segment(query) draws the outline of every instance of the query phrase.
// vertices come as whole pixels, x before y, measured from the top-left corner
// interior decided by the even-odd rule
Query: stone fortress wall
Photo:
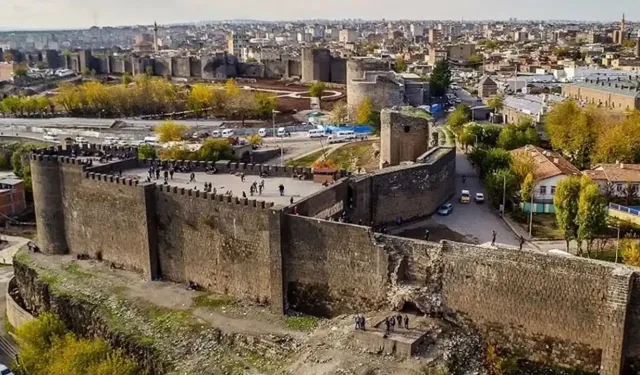
[[[265,202],[142,183],[105,174],[135,164],[148,164],[145,160],[124,160],[114,165],[87,167],[80,159],[34,154],[31,162],[39,245],[46,254],[86,254],[138,270],[147,278],[163,277],[176,282],[194,281],[215,292],[268,304],[278,313],[290,306],[302,312],[327,316],[387,308],[401,309],[405,304],[416,306],[422,311],[466,323],[484,334],[487,340],[531,360],[557,366],[580,368],[608,375],[618,374],[640,358],[640,273],[634,268],[576,258],[447,242],[436,243],[373,233],[370,227],[324,220],[346,209],[355,222],[388,222],[400,215],[406,219],[430,214],[453,192],[455,150],[439,149],[423,163],[395,167],[371,174],[346,177],[297,203],[299,212],[293,214],[292,207],[274,206]],[[254,166],[238,165],[241,170],[255,170]]]

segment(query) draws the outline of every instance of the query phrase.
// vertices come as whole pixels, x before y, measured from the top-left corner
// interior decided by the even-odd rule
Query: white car
[[[0,375],[14,375],[12,371],[4,365],[0,364]]]
[[[48,134],[48,133],[43,136],[44,141],[45,140],[50,141],[56,141],[58,140],[57,136],[53,134]]]
[[[477,204],[478,203],[483,203],[485,199],[483,193],[476,193],[474,198]]]
[[[78,136],[78,137],[75,138],[75,142],[79,144],[86,144],[90,143],[86,140],[86,138]]]

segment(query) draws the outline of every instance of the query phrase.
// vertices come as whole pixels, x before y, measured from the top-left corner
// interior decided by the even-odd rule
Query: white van
[[[75,139],[75,142],[79,144],[86,144],[90,143],[86,140],[86,138],[79,136],[78,135]]]
[[[222,137],[225,138],[233,137],[234,135],[234,131],[231,129],[226,129],[222,131]]]
[[[105,137],[105,140],[103,141],[103,145],[111,146],[112,145],[116,145],[120,139],[119,137]]]
[[[266,128],[260,128],[258,132],[258,135],[261,137],[265,137],[267,136],[267,132]]]
[[[279,127],[277,131],[277,136],[280,137],[284,137],[286,135],[286,131],[284,127]]]
[[[308,133],[309,138],[318,138],[326,136],[324,130],[320,129],[310,129]]]
[[[214,130],[213,132],[212,130],[211,136],[215,138],[219,138],[221,135],[221,134],[220,130]]]
[[[150,136],[144,138],[144,144],[156,145],[160,142],[159,141],[158,137]]]
[[[328,138],[328,143],[334,143],[347,142],[356,140],[356,134],[352,131],[339,131],[334,134],[330,135]]]

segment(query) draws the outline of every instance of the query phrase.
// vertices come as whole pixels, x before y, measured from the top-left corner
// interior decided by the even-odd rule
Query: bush
[[[156,158],[156,150],[154,146],[146,144],[144,144],[139,146],[138,151],[138,158],[141,159],[147,159],[152,158],[150,159]]]
[[[56,315],[49,313],[43,313],[35,320],[25,323],[17,329],[16,336],[19,348],[19,364],[21,372],[30,375],[47,375],[54,374],[77,375],[107,375],[111,374],[130,375],[138,375],[146,373],[134,362],[125,356],[121,350],[111,348],[106,341],[99,339],[80,339],[66,329],[63,322]]]

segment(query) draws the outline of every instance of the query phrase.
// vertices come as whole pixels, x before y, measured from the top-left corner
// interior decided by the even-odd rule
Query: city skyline
[[[134,2],[122,0],[113,0],[107,3],[92,0],[88,0],[79,5],[71,0],[34,0],[28,1],[8,0],[0,15],[0,29],[5,30],[84,28],[95,26],[118,26],[150,24],[155,20],[160,24],[167,24],[242,19],[269,21],[280,21],[310,19],[353,19],[378,20],[382,19],[469,20],[507,20],[511,18],[538,20],[576,20],[609,22],[619,20],[624,12],[630,22],[637,21],[640,13],[640,2],[629,0],[620,1],[612,8],[594,0],[581,1],[579,8],[574,4],[560,4],[551,0],[542,0],[534,3],[518,4],[505,0],[488,0],[479,7],[477,2],[462,0],[454,7],[444,8],[434,1],[408,2],[402,7],[389,7],[387,2],[358,0],[330,0],[320,3],[309,3],[302,7],[299,2],[293,0],[259,3],[247,0],[239,0],[226,4],[212,3],[201,0],[186,0],[177,5],[175,1],[161,0],[138,0]]]

